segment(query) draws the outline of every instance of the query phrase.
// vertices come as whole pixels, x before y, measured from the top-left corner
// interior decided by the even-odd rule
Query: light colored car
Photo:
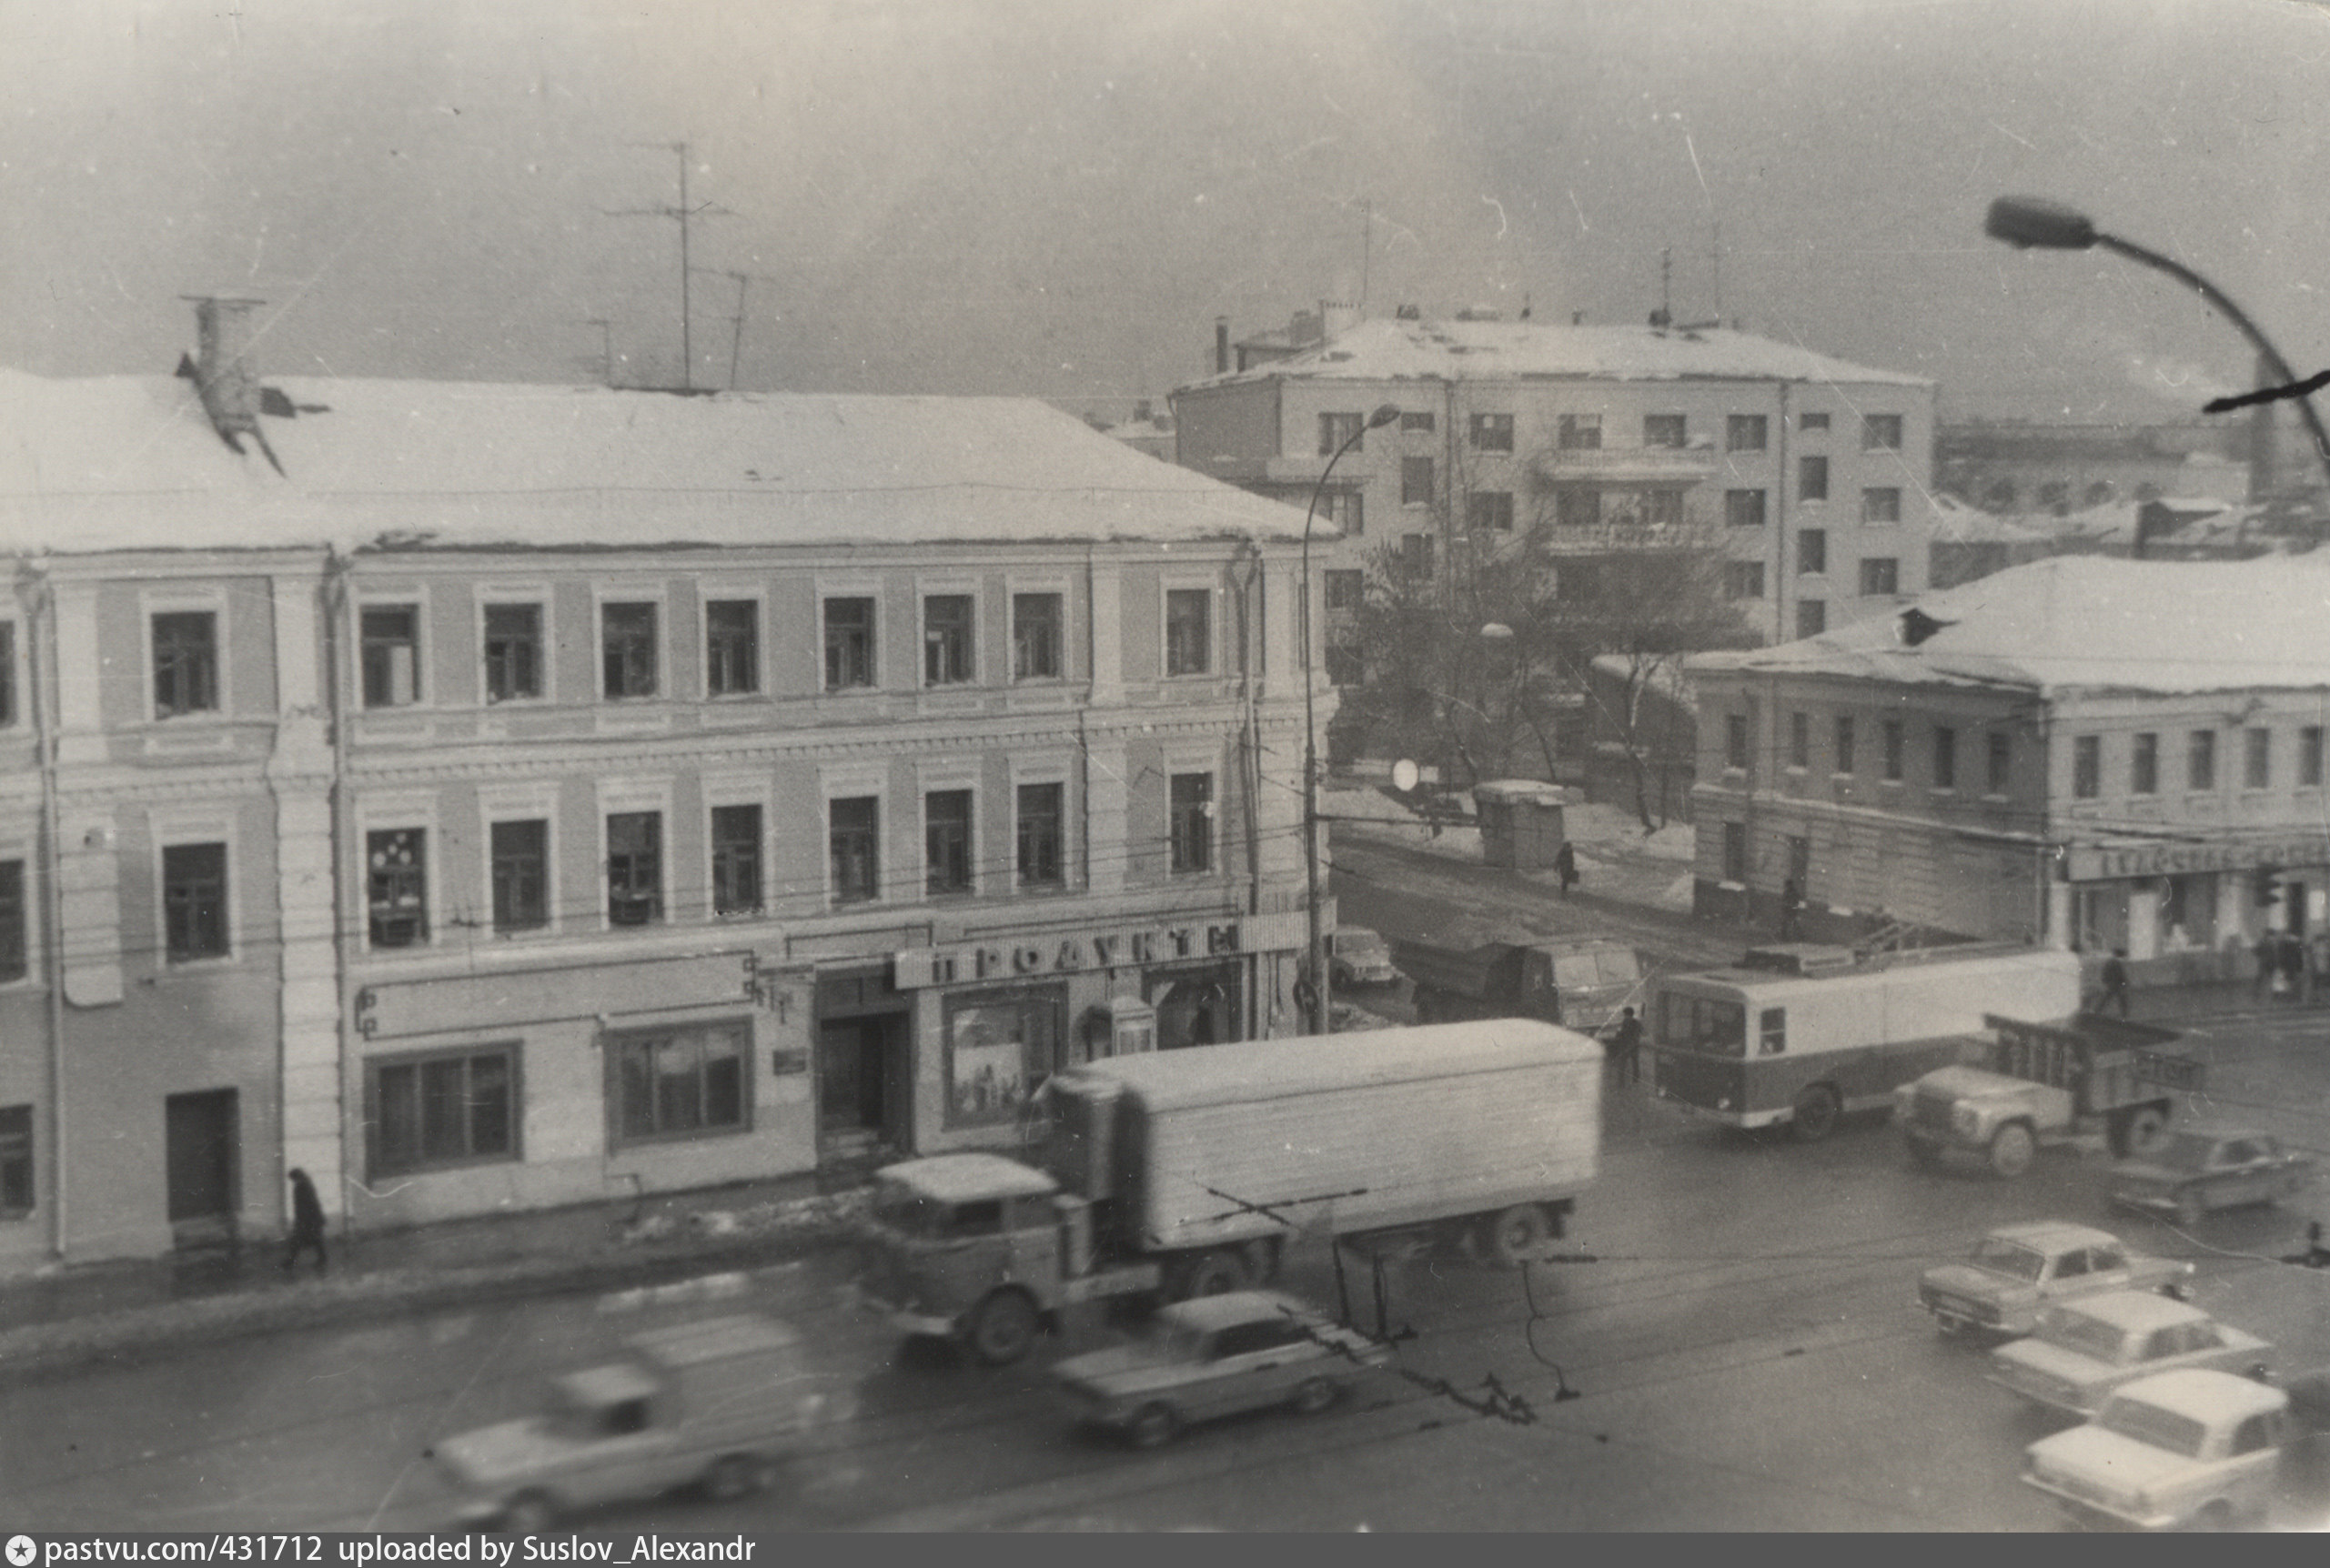
[[[2012,1338],[2032,1332],[2042,1311],[2051,1304],[2118,1291],[2150,1290],[2174,1294],[2194,1271],[2192,1263],[2153,1257],[2133,1251],[2108,1231],[2067,1222],[2043,1221],[1999,1227],[1982,1238],[1962,1261],[1930,1267],[1920,1278],[1918,1300],[1944,1332]]]
[[[1991,1379],[2037,1404],[2080,1416],[2093,1415],[2119,1387],[2153,1373],[2181,1369],[2213,1370],[2261,1378],[2272,1369],[2273,1347],[2262,1339],[2216,1321],[2196,1306],[2153,1293],[2128,1292],[2101,1295],[2044,1311],[2032,1335],[2009,1342],[1992,1352]]]
[[[2043,1439],[2027,1449],[2022,1481],[2053,1498],[2079,1523],[2133,1529],[2225,1528],[2267,1511],[2279,1473],[2285,1446],[2295,1437],[2287,1394],[2272,1386],[2222,1372],[2184,1369],[2137,1379],[2109,1398],[2094,1420]]]
[[[2288,1151],[2272,1135],[2247,1130],[2188,1128],[2173,1131],[2163,1146],[2138,1159],[2124,1160],[2112,1168],[2110,1199],[2117,1205],[2168,1213],[2188,1230],[2213,1210],[2274,1201],[2294,1195],[2313,1179],[2314,1162],[2309,1157]]]
[[[1137,1447],[1156,1447],[1191,1423],[1251,1410],[1286,1405],[1302,1413],[1317,1413],[1335,1402],[1352,1373],[1389,1360],[1389,1347],[1281,1292],[1239,1292],[1187,1300],[1159,1310],[1132,1342],[1069,1358],[1051,1370],[1074,1419],[1121,1432]]]
[[[1365,928],[1341,927],[1330,936],[1330,970],[1335,985],[1343,988],[1393,983],[1398,977],[1388,943],[1379,933]]]

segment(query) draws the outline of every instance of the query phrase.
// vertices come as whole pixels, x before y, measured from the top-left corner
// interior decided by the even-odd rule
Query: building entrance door
[[[817,985],[818,1014],[816,1060],[820,1156],[826,1162],[876,1153],[883,1148],[903,1152],[911,1149],[912,1079],[910,1070],[912,1001],[892,986],[886,966],[883,970],[820,975]]]
[[[237,1091],[224,1089],[167,1097],[166,1101],[166,1160],[167,1216],[179,1246],[232,1242],[240,1205],[237,1174],[239,1163]]]

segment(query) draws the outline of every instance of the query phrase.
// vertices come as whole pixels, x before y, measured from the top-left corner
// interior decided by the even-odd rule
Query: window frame
[[[823,798],[824,856],[827,908],[835,909],[883,902],[883,865],[885,859],[883,843],[883,792],[878,788],[857,788],[844,785],[828,787]],[[869,850],[865,891],[845,890],[845,881],[838,859],[840,827],[834,815],[838,807],[871,806],[871,819],[863,830]]]
[[[2244,726],[2243,788],[2246,790],[2260,791],[2272,789],[2272,742],[2274,731],[2270,726]]]
[[[1800,454],[1799,459],[1798,477],[1798,495],[1800,502],[1807,504],[1825,504],[1830,496],[1830,459],[1825,454]]]
[[[770,909],[769,887],[771,812],[765,799],[741,792],[734,799],[707,785],[704,809],[707,906],[714,920],[745,920],[765,916]],[[730,891],[735,860],[731,852],[741,838],[721,832],[721,815],[738,811],[752,812],[753,831],[751,837],[752,896],[749,901],[723,906],[723,899]]]
[[[2072,799],[2086,800],[2100,799],[2102,793],[2102,736],[2095,734],[2084,734],[2073,737],[2072,779]]]
[[[37,1123],[31,1102],[0,1106],[0,1221],[25,1221],[37,1211],[40,1204]]]
[[[1828,630],[1827,600],[1816,598],[1800,598],[1797,601],[1796,632],[1799,638],[1822,635]]]
[[[1762,600],[1765,597],[1765,562],[1759,560],[1730,560],[1726,562],[1726,590],[1728,598]]]
[[[1216,642],[1216,627],[1219,618],[1213,614],[1218,586],[1211,581],[1176,580],[1167,578],[1160,583],[1160,608],[1163,642],[1160,651],[1162,673],[1166,679],[1199,679],[1214,678],[1220,661]],[[1176,617],[1195,602],[1198,609],[1199,662],[1194,668],[1187,664],[1186,626]]]
[[[488,802],[481,810],[484,825],[481,848],[484,865],[488,932],[496,940],[519,940],[554,933],[561,927],[559,917],[558,814],[554,795],[550,799],[517,803]],[[495,842],[498,829],[538,824],[541,829],[540,893],[540,921],[528,924],[505,923],[502,897],[501,854]]]
[[[359,851],[362,856],[365,915],[364,948],[369,953],[401,951],[435,946],[439,937],[434,900],[438,884],[434,857],[437,848],[433,821],[399,813],[378,816],[359,811]],[[418,909],[410,918],[417,921],[417,935],[409,941],[383,943],[379,939],[381,920],[378,886],[382,876],[374,858],[378,851],[375,840],[396,835],[417,835],[417,861],[409,873],[418,884]]]
[[[31,982],[35,970],[33,902],[33,857],[10,846],[8,852],[0,853],[0,990]]]
[[[826,696],[881,690],[883,664],[881,644],[883,615],[882,596],[876,585],[852,585],[841,589],[821,583],[818,588],[818,691]],[[835,604],[864,605],[865,616],[863,627],[845,628],[862,639],[856,650],[862,664],[862,680],[832,681],[835,627],[831,614]]]
[[[1513,531],[1515,518],[1514,494],[1509,490],[1475,488],[1466,492],[1466,527],[1469,533],[1508,533]]]
[[[981,891],[979,841],[978,789],[974,783],[949,779],[924,780],[920,798],[923,835],[923,890],[925,900],[956,900],[977,897]],[[942,826],[960,831],[958,878],[952,873],[941,882],[937,834]],[[943,798],[961,802],[961,815],[943,823],[933,814],[933,803]]]
[[[1012,683],[1019,685],[1062,681],[1068,678],[1067,594],[1059,587],[1024,588],[1014,583],[1009,588]],[[1042,627],[1043,617],[1024,617],[1023,608],[1032,601],[1048,601],[1050,608],[1048,669],[1027,668],[1042,661],[1028,658],[1028,631]]]
[[[1566,485],[1555,488],[1556,528],[1594,529],[1602,524],[1602,489],[1596,486]],[[1512,531],[1509,520],[1496,531]],[[1508,493],[1508,517],[1510,512]]]
[[[1826,528],[1806,528],[1799,529],[1796,552],[1799,575],[1825,575],[1827,571],[1827,532]]]
[[[1906,760],[1906,726],[1903,720],[1897,719],[1885,719],[1881,721],[1881,778],[1883,782],[1898,784],[1905,780]]]
[[[1429,456],[1407,455],[1401,457],[1401,504],[1405,507],[1429,507],[1437,498],[1437,469],[1435,458]]]
[[[610,799],[602,796],[597,814],[600,831],[600,929],[610,931],[665,926],[670,923],[668,804],[661,800]],[[617,821],[634,827],[644,824],[649,829],[644,846],[617,846]],[[633,861],[645,859],[646,887],[641,890],[640,865],[630,866],[621,883],[618,879],[618,855]],[[644,905],[646,918],[635,920],[618,918],[619,904]]]
[[[1828,432],[1831,428],[1831,414],[1826,411],[1799,411],[1798,427],[1800,434],[1816,431]]]
[[[2011,730],[1992,726],[1985,730],[1985,794],[1992,798],[2004,798],[2012,791],[2012,739]]]
[[[1770,416],[1760,413],[1727,413],[1725,417],[1725,450],[1727,454],[1740,452],[1765,452],[1770,450]]]
[[[1688,414],[1674,412],[1645,413],[1642,417],[1642,445],[1644,448],[1657,450],[1687,450],[1689,439]],[[1673,439],[1666,438],[1669,426]]]
[[[364,1150],[368,1181],[524,1161],[523,1049],[519,1040],[504,1040],[367,1057],[364,1061]],[[476,1126],[469,1115],[462,1121],[464,1153],[433,1157],[427,1152],[430,1141],[427,1121],[429,1109],[425,1068],[437,1062],[458,1061],[465,1063],[463,1105],[466,1111],[475,1107],[474,1063],[497,1057],[503,1059],[507,1149],[479,1153],[475,1147]],[[388,1070],[413,1071],[415,1159],[393,1160],[384,1151],[385,1099],[380,1077]]]
[[[165,972],[232,963],[240,957],[240,934],[236,906],[236,840],[232,830],[192,828],[156,835],[154,850],[156,943]],[[216,917],[218,944],[215,950],[179,951],[173,926],[173,883],[169,869],[171,851],[216,848],[219,852],[217,906]]]
[[[1809,770],[1811,748],[1810,715],[1805,709],[1791,709],[1790,715],[1789,767],[1793,772]]]
[[[348,608],[353,621],[351,642],[357,650],[356,709],[368,713],[391,712],[429,706],[432,683],[426,678],[429,667],[429,604],[425,595],[377,593],[359,596]],[[392,650],[400,647],[409,650],[410,689],[403,700],[395,700],[393,658],[376,671],[375,649]],[[375,636],[367,624],[374,616],[400,614],[409,617],[408,635],[401,639]],[[375,699],[375,673],[385,677],[389,689],[378,701]]]
[[[1861,520],[1863,527],[1878,527],[1897,526],[1901,522],[1902,493],[1899,487],[1864,487],[1861,491]]]
[[[1958,766],[1957,749],[1958,726],[1935,724],[1930,729],[1930,749],[1931,788],[1937,793],[1956,792]]]
[[[2153,797],[2160,794],[2159,731],[2134,732],[2132,738],[2130,777],[2130,795],[2141,797]]]
[[[1168,872],[1176,878],[1216,875],[1220,869],[1217,839],[1219,807],[1217,768],[1175,768],[1166,774]],[[1189,804],[1181,799],[1184,783],[1203,780],[1203,798]],[[1193,816],[1205,825],[1202,835],[1188,832],[1184,816]]]
[[[1737,487],[1725,490],[1725,523],[1728,528],[1762,528],[1770,521],[1768,490],[1761,487]],[[1751,510],[1754,516],[1743,518],[1740,514]]]
[[[703,694],[707,701],[724,701],[761,697],[767,689],[766,594],[757,588],[741,590],[707,585],[698,590],[704,652]],[[721,641],[715,633],[714,611],[741,606],[748,612],[741,673],[745,685],[723,687],[718,678],[723,668]]]
[[[608,1149],[611,1151],[751,1134],[755,1122],[754,1030],[750,1016],[684,1020],[641,1028],[610,1029],[602,1034]],[[631,1131],[627,1057],[631,1050],[647,1050],[651,1117],[660,1123],[664,1108],[660,1088],[664,1077],[654,1068],[655,1048],[675,1046],[684,1042],[696,1046],[695,1100],[701,1120],[694,1126],[656,1126],[646,1131]],[[734,1047],[725,1059],[735,1061],[735,1121],[716,1122],[710,1120],[710,1069],[713,1060],[704,1048],[719,1036]]]
[[[1604,416],[1599,412],[1563,412],[1557,417],[1556,447],[1560,451],[1598,451],[1603,448]]]
[[[1516,416],[1508,412],[1473,412],[1468,415],[1468,448],[1477,452],[1511,454],[1516,450]]]
[[[1869,452],[1903,450],[1904,430],[1903,416],[1898,413],[1864,413],[1861,417],[1861,450]]]
[[[1015,777],[1013,781],[1014,888],[1020,892],[1044,892],[1065,890],[1070,884],[1067,780],[1065,777]],[[1048,879],[1030,877],[1027,869],[1030,822],[1042,820],[1041,816],[1031,816],[1027,809],[1027,792],[1031,790],[1054,790],[1057,806],[1050,819],[1054,837],[1051,850],[1056,874]]]
[[[1318,447],[1316,455],[1321,457],[1331,457],[1342,449],[1344,442],[1350,441],[1353,452],[1364,449],[1367,417],[1364,411],[1348,412],[1322,410],[1317,415]]]
[[[223,594],[204,593],[198,596],[141,595],[141,620],[144,643],[146,708],[149,722],[164,723],[223,719],[230,711],[227,650],[229,640],[227,605]],[[207,702],[187,704],[164,710],[162,697],[162,640],[158,620],[188,617],[207,617],[208,635],[202,674],[207,683]]]
[[[2213,729],[2195,729],[2188,731],[2186,793],[2209,793],[2217,790],[2216,733]]]
[[[2307,725],[2299,728],[2296,758],[2296,787],[2303,789],[2319,789],[2324,783],[2324,725]]]
[[[1896,557],[1863,557],[1859,563],[1860,590],[1863,597],[1900,598],[1900,559]]]
[[[598,700],[608,703],[629,703],[661,700],[669,695],[664,678],[669,618],[661,593],[640,595],[602,588],[594,597],[596,684]],[[633,671],[627,671],[623,691],[610,690],[610,660],[617,655],[612,612],[641,609],[649,614],[649,628],[643,644],[647,663],[647,689],[640,691],[628,686]]]
[[[1837,714],[1832,721],[1832,776],[1850,777],[1856,773],[1856,719],[1852,714]]]
[[[980,685],[979,595],[974,586],[918,586],[917,596],[922,656],[919,665],[922,689],[925,691]],[[933,607],[942,603],[963,606],[965,614],[960,624],[933,624]],[[939,672],[933,673],[933,659],[938,660]]]
[[[481,706],[489,707],[547,701],[551,698],[552,661],[549,656],[551,644],[551,599],[547,591],[498,591],[479,596],[478,607],[479,693]],[[498,610],[531,610],[534,622],[530,648],[532,691],[494,694],[496,664],[493,613]]]

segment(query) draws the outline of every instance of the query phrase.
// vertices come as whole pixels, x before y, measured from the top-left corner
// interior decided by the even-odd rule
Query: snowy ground
[[[1691,865],[1695,850],[1694,828],[1688,822],[1675,822],[1647,834],[1632,811],[1613,804],[1574,801],[1564,807],[1564,831],[1579,855],[1581,888],[1662,910],[1687,913],[1691,908]],[[1458,861],[1481,863],[1481,834],[1471,819],[1469,797],[1446,797],[1443,803],[1461,808],[1467,815],[1435,824],[1395,797],[1378,789],[1330,787],[1321,791],[1318,809],[1336,831],[1401,844]],[[1543,869],[1523,874],[1551,886],[1554,873]]]

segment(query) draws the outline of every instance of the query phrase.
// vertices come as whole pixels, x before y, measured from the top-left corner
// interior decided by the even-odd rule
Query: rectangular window
[[[1021,785],[1016,789],[1016,865],[1018,884],[1024,889],[1064,886],[1064,785],[1055,782]]]
[[[840,598],[824,599],[822,608],[826,690],[872,687],[876,681],[874,646],[875,604],[872,598]]]
[[[1855,771],[1855,719],[1848,715],[1840,715],[1834,719],[1833,731],[1834,741],[1833,773],[1849,776]]]
[[[1661,488],[1642,492],[1640,496],[1641,516],[1643,523],[1654,528],[1679,528],[1684,520],[1683,494],[1680,490]]]
[[[509,1045],[428,1057],[372,1060],[367,1067],[367,1118],[370,1133],[369,1172],[376,1176],[515,1158],[519,1121],[516,1092],[517,1047]]]
[[[1400,431],[1411,433],[1431,433],[1437,429],[1436,415],[1429,411],[1402,411],[1399,421]]]
[[[1799,416],[1799,427],[1801,432],[1828,431],[1831,427],[1831,415],[1826,412],[1803,412]]]
[[[1602,421],[1599,413],[1588,414],[1564,414],[1558,417],[1557,437],[1558,447],[1567,450],[1599,450],[1602,444]]]
[[[1470,445],[1476,450],[1510,453],[1515,449],[1515,423],[1513,414],[1472,414],[1469,422]]]
[[[1901,516],[1901,492],[1898,487],[1865,487],[1861,493],[1861,520],[1864,525],[1884,525],[1900,523]]]
[[[1725,765],[1728,769],[1745,771],[1750,764],[1750,739],[1749,717],[1745,714],[1734,713],[1726,716],[1726,737]]]
[[[1956,788],[1956,731],[1952,728],[1937,726],[1932,729],[1932,787],[1938,790],[1951,790]]]
[[[1171,774],[1169,782],[1171,870],[1175,873],[1198,873],[1211,871],[1213,864],[1214,776],[1206,772]]]
[[[206,610],[156,613],[151,618],[155,714],[158,719],[217,709],[218,704],[217,613]]]
[[[419,699],[419,608],[413,605],[367,607],[359,611],[359,653],[363,703],[368,709],[410,706]]]
[[[1331,611],[1357,610],[1363,607],[1365,591],[1365,572],[1359,569],[1337,568],[1325,572],[1325,608]]]
[[[17,707],[15,694],[15,623],[0,620],[0,729],[17,723]]]
[[[25,865],[22,859],[0,860],[0,983],[23,980],[28,975],[28,934]]]
[[[842,903],[872,900],[879,897],[878,799],[872,796],[831,799],[828,804],[830,849],[834,902]]]
[[[610,1039],[613,1139],[617,1145],[665,1139],[741,1131],[749,1127],[748,1060],[750,1055],[751,1025],[738,1022],[684,1026]]]
[[[1346,442],[1351,442],[1355,450],[1364,447],[1365,416],[1359,413],[1329,412],[1318,415],[1318,456],[1331,457],[1342,449]]]
[[[1732,561],[1725,564],[1727,596],[1734,599],[1760,599],[1764,595],[1764,563]]]
[[[1404,571],[1414,578],[1428,579],[1433,576],[1435,568],[1434,538],[1432,535],[1417,533],[1403,536],[1401,541],[1400,563]]]
[[[1800,529],[1798,558],[1800,572],[1803,574],[1824,574],[1826,570],[1826,532],[1821,529]]]
[[[21,1218],[34,1208],[35,1192],[32,1107],[28,1105],[0,1107],[0,1214]]]
[[[1318,504],[1318,519],[1336,528],[1347,538],[1362,537],[1365,533],[1364,498],[1357,490],[1336,489],[1321,496]]]
[[[549,822],[543,819],[494,821],[489,829],[494,930],[499,935],[542,929],[549,925]]]
[[[1861,594],[1871,596],[1893,596],[1899,593],[1899,563],[1897,558],[1864,558],[1860,564],[1860,586]]]
[[[1601,491],[1591,487],[1565,487],[1556,491],[1556,520],[1558,526],[1569,528],[1591,528],[1599,526],[1601,519]],[[1510,528],[1508,498],[1507,528]]]
[[[1766,521],[1766,492],[1761,489],[1730,489],[1725,493],[1725,512],[1727,525],[1733,527],[1760,527]]]
[[[1173,588],[1166,591],[1166,621],[1165,673],[1170,677],[1203,675],[1211,672],[1211,590],[1204,588]]]
[[[1861,446],[1864,450],[1899,450],[1902,445],[1902,417],[1897,414],[1873,414],[1863,416]]]
[[[1474,531],[1511,531],[1514,525],[1513,496],[1510,492],[1476,490],[1467,493],[1467,524]]]
[[[662,920],[661,851],[661,813],[653,811],[610,813],[606,817],[608,915],[610,925],[623,927],[655,924]]]
[[[2244,731],[2244,789],[2262,789],[2271,787],[2271,729],[2260,727],[2250,727]]]
[[[1799,478],[1799,498],[1804,501],[1825,500],[1829,494],[1829,459],[1823,456],[1806,456],[1800,457]]]
[[[1768,417],[1762,415],[1734,415],[1726,417],[1726,450],[1730,451],[1762,451],[1768,447]]]
[[[1790,712],[1790,766],[1797,770],[1809,769],[1810,756],[1810,729],[1809,716],[1801,710]]]
[[[2298,784],[2302,787],[2314,788],[2323,784],[2324,749],[2324,726],[2306,726],[2300,729],[2297,757]]]
[[[163,896],[167,960],[174,963],[225,957],[229,954],[227,846],[221,842],[166,846],[163,850]]]
[[[759,912],[762,906],[762,808],[756,804],[713,807],[710,814],[714,912],[719,915],[746,915]]]
[[[1722,851],[1722,879],[1727,882],[1744,885],[1747,878],[1747,839],[1745,824],[1741,822],[1724,822],[1723,827]]]
[[[1401,499],[1404,506],[1430,505],[1435,499],[1435,460],[1428,457],[1404,457],[1401,463]]]
[[[1649,448],[1681,449],[1687,447],[1687,417],[1680,414],[1655,414],[1644,416],[1643,423],[1643,445]]]
[[[2073,764],[2073,794],[2075,799],[2089,799],[2101,798],[2101,738],[2093,735],[2074,737]]]
[[[973,862],[973,792],[968,789],[926,792],[924,799],[926,890],[933,897],[966,894],[974,890]]]
[[[1994,796],[2005,795],[2010,789],[2012,746],[2010,734],[2004,730],[1993,729],[1987,732],[1986,741],[1987,754],[1986,793]]]
[[[1800,599],[1797,606],[1796,623],[1796,634],[1800,638],[1821,635],[1826,630],[1826,602],[1819,599]]]
[[[2153,795],[2158,792],[2159,769],[2158,734],[2151,732],[2143,732],[2134,735],[2132,751],[2131,792],[2136,795]]]
[[[429,940],[426,888],[426,834],[421,829],[374,830],[366,834],[367,889],[369,943],[375,949],[393,949],[421,945]]]
[[[1882,720],[1881,737],[1883,756],[1882,773],[1886,780],[1899,782],[1904,778],[1905,747],[1905,733],[1902,722],[1896,719]]]
[[[707,648],[707,693],[713,697],[751,694],[759,691],[758,602],[751,599],[709,601],[705,606]]]
[[[650,602],[610,603],[602,605],[602,691],[609,700],[653,697],[657,690],[657,606]]]
[[[1013,597],[1014,679],[1018,680],[1054,679],[1062,677],[1064,615],[1064,597],[1057,593],[1016,593]]]
[[[924,680],[927,687],[964,683],[973,679],[974,600],[972,595],[949,594],[927,596],[923,601]]]
[[[484,610],[484,652],[486,697],[489,703],[539,699],[541,695],[541,607],[531,604],[489,604]]]
[[[2207,790],[2215,789],[2215,752],[2216,734],[2212,730],[2201,729],[2190,732],[2188,745],[2188,789],[2194,790]]]

